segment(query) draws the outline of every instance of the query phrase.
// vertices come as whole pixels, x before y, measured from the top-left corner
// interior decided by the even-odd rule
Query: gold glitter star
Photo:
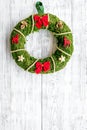
[[[23,61],[25,58],[24,59],[23,55],[19,56],[18,57],[18,61],[24,62]]]
[[[25,29],[23,28],[27,27],[28,23],[25,21],[21,21],[21,29]]]
[[[63,27],[63,22],[61,21],[59,21],[56,26],[58,28],[62,29]]]
[[[65,62],[65,58],[62,54],[61,57],[60,56],[59,61],[64,62]]]

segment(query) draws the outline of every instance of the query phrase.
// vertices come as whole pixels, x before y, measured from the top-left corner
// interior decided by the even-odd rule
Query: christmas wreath
[[[23,69],[33,73],[39,74],[39,73],[43,74],[52,73],[60,70],[65,67],[66,64],[69,60],[73,52],[73,42],[72,33],[69,27],[61,20],[56,16],[50,13],[44,14],[44,8],[42,3],[41,2],[37,2],[36,5],[36,9],[37,7],[38,14],[36,14],[32,15],[18,23],[14,28],[11,34],[11,39],[10,37],[11,45],[11,52],[13,57],[18,65],[23,68]],[[38,31],[41,29],[46,29],[50,31],[56,37],[58,42],[57,43],[57,47],[55,53],[50,57],[49,57],[42,59],[37,59],[31,56],[30,55],[26,50],[25,47],[26,40],[26,36],[36,31]]]

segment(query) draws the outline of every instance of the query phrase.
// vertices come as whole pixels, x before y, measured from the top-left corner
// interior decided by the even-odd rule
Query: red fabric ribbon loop
[[[41,73],[43,69],[44,72],[46,72],[50,70],[50,62],[48,61],[46,62],[45,62],[42,64],[41,62],[37,62],[35,66],[36,66],[35,74],[36,73],[38,74]]]
[[[49,23],[48,20],[48,15],[41,16],[35,15],[34,18],[35,23],[36,21],[35,26],[39,29],[43,26],[47,27]]]

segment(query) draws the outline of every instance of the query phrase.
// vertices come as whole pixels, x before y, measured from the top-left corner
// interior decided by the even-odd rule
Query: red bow
[[[68,40],[65,36],[64,38],[64,47],[69,46],[70,46],[71,43],[70,40]]]
[[[35,26],[39,29],[44,25],[46,27],[47,27],[49,23],[48,20],[48,15],[40,16],[36,15],[35,14],[34,19],[36,23]]]
[[[45,62],[42,64],[41,62],[37,62],[36,64],[36,68],[35,73],[39,74],[40,72],[41,74],[42,70],[45,72],[49,71],[50,69],[50,62],[48,61],[46,62]]]
[[[12,43],[14,43],[18,44],[19,40],[19,35],[18,34],[16,35],[12,38]]]

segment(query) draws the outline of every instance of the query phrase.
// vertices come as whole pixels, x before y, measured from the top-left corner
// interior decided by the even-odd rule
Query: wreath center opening
[[[37,32],[32,33],[26,37],[27,41],[26,40],[25,48],[31,56],[35,57],[36,58],[41,58],[41,59],[51,56],[56,50],[57,43],[57,39],[53,36],[51,32],[47,30],[41,30],[43,29],[40,30]]]

